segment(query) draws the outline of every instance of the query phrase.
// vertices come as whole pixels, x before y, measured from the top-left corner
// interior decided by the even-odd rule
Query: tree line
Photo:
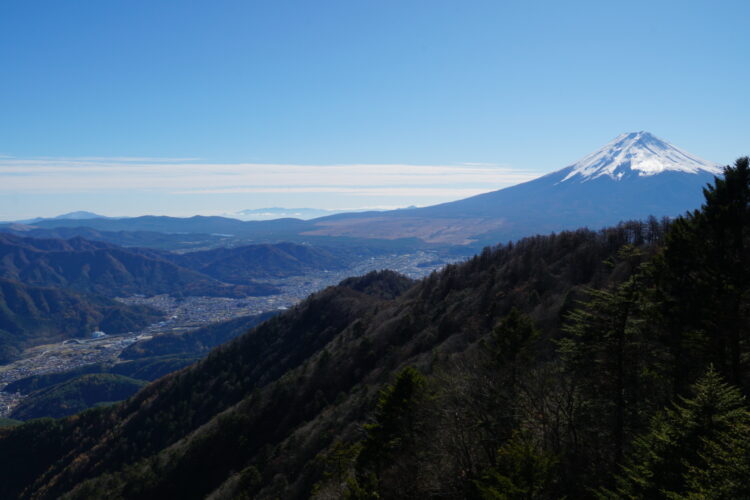
[[[750,320],[750,170],[747,157],[741,158],[705,189],[703,207],[673,220],[632,223],[612,236],[628,239],[605,262],[614,272],[602,287],[587,287],[564,314],[558,330],[533,319],[533,307],[512,308],[481,340],[460,356],[450,356],[424,371],[406,367],[383,389],[359,441],[336,443],[322,459],[322,478],[313,489],[316,498],[462,498],[485,499],[597,498],[750,498],[750,409],[744,397],[750,390]],[[491,265],[493,251],[509,251],[508,247],[486,251],[467,266]],[[452,287],[446,280],[461,280],[465,267],[458,267],[434,284]]]

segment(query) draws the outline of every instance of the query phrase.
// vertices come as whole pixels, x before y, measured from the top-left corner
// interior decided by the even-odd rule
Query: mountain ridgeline
[[[206,356],[211,349],[239,336],[278,313],[274,311],[257,315],[246,316],[214,323],[192,331],[165,333],[130,345],[121,352],[117,362],[87,364],[65,371],[24,377],[9,383],[3,390],[10,393],[19,393],[25,396],[20,406],[14,409],[11,415],[14,419],[23,420],[44,417],[59,417],[74,414],[101,403],[120,401],[132,395],[145,384],[184,367]]]
[[[11,415],[12,419],[25,420],[42,417],[61,417],[77,413],[98,404],[103,404],[122,400],[132,395],[144,386],[147,382],[113,374],[86,374],[38,391],[23,400],[19,406],[15,408]]]
[[[56,342],[75,337],[83,337],[98,329],[103,329],[112,333],[119,333],[137,330],[163,318],[163,313],[144,306],[127,306],[104,297],[85,295],[58,288],[31,286],[0,278],[0,362],[7,362],[17,357],[24,348],[46,343]]]
[[[112,408],[91,410],[72,420],[31,422],[0,437],[0,454],[15,453],[14,465],[2,471],[2,495],[54,498],[74,489],[73,498],[91,498],[99,492],[126,498],[180,497],[201,498],[216,490],[236,492],[247,489],[249,496],[309,497],[314,484],[325,477],[325,456],[335,450],[337,440],[350,446],[363,437],[357,428],[375,408],[380,387],[391,381],[401,367],[411,364],[437,372],[437,365],[449,365],[471,352],[514,306],[531,312],[556,337],[562,313],[584,295],[583,286],[603,287],[626,271],[620,263],[615,271],[603,262],[633,240],[632,229],[624,227],[599,234],[587,231],[531,239],[490,250],[462,265],[454,265],[414,286],[392,273],[372,274],[317,293],[305,302],[211,353],[207,359],[150,385],[129,401]],[[657,240],[663,227],[658,224],[646,238]],[[342,474],[349,474],[350,457]],[[389,290],[385,299],[376,290]],[[272,481],[280,473],[285,481]],[[140,464],[125,470],[125,464]],[[84,436],[84,440],[65,437]]]
[[[0,277],[16,280],[30,285],[63,287],[83,292],[111,296],[169,294],[215,296],[267,295],[279,292],[275,287],[254,280],[304,275],[309,272],[344,269],[356,259],[358,253],[350,249],[335,249],[290,243],[262,244],[180,253],[141,248],[124,248],[108,243],[88,240],[78,237],[67,239],[26,238],[0,232]]]
[[[0,232],[0,361],[10,361],[26,347],[76,337],[82,337],[100,328],[110,333],[136,331],[162,318],[162,313],[144,306],[126,306],[111,299],[135,294],[154,295],[239,297],[272,295],[281,292],[276,286],[258,280],[296,276],[311,272],[342,269],[352,262],[355,254],[350,250],[337,251],[290,243],[254,245],[181,254],[151,249],[123,248],[110,243],[91,241],[78,237],[67,239],[26,238]]]
[[[18,224],[0,225],[0,230],[38,236],[64,234],[77,235],[123,244],[172,248],[192,248],[236,241],[268,242],[291,241],[312,243],[316,245],[341,246],[354,242],[387,248],[461,245],[476,250],[486,245],[516,240],[531,235],[587,227],[595,229],[613,225],[625,220],[644,219],[648,217],[674,217],[701,206],[700,189],[722,171],[716,164],[701,159],[645,131],[622,134],[593,153],[566,167],[528,182],[464,199],[432,206],[376,212],[343,213],[309,220],[287,218],[264,221],[244,221],[223,217],[205,217],[177,218],[148,216],[129,218],[47,219]]]
[[[285,243],[248,245],[234,248],[220,248],[204,251],[176,254],[166,254],[165,257],[177,264],[229,283],[245,283],[253,279],[299,276],[312,271],[345,269],[352,260],[352,255],[346,251],[285,242]]]
[[[104,242],[125,247],[142,247],[155,249],[188,251],[208,247],[219,246],[230,238],[225,235],[196,233],[175,233],[152,231],[133,230],[127,231],[103,231],[83,226],[87,221],[81,221],[74,227],[57,227],[47,228],[34,226],[32,222],[22,223],[10,223],[0,224],[0,231],[24,238],[53,239],[70,239],[78,237],[88,240]]]
[[[674,220],[652,218],[597,231],[581,229],[489,247],[464,263],[450,265],[416,283],[388,270],[350,279],[320,292],[209,353],[203,360],[149,384],[128,400],[63,419],[40,419],[0,430],[0,456],[14,457],[0,469],[0,498],[213,498],[352,498],[748,498],[750,470],[750,408],[742,395],[750,392],[750,302],[750,164],[743,157],[705,188],[702,207]]]
[[[217,349],[197,363],[150,384],[126,402],[59,420],[38,420],[0,431],[0,455],[15,458],[0,470],[0,496],[11,498],[414,498],[746,498],[750,461],[750,409],[740,393],[750,390],[748,310],[750,223],[750,166],[744,157],[705,190],[703,208],[673,221],[631,222],[596,232],[582,229],[488,248],[474,258],[413,282],[391,272],[372,273],[324,290]]]
[[[701,188],[722,172],[718,166],[694,156],[647,132],[635,132],[620,135],[601,149],[562,169],[524,183],[460,200],[427,207],[378,212],[341,214],[319,219],[306,233],[312,235],[363,236],[392,238],[411,234],[430,242],[479,245],[493,244],[499,241],[512,241],[526,236],[582,227],[600,228],[626,220],[644,219],[650,216],[673,217],[699,207],[701,202]]]
[[[120,354],[120,359],[129,360],[155,358],[162,356],[191,356],[198,357],[204,355],[214,348],[242,334],[278,313],[277,310],[257,315],[244,316],[212,324],[187,332],[161,334],[148,340],[140,341],[130,345]]]
[[[78,237],[67,240],[23,238],[7,234],[0,234],[0,276],[33,285],[61,287],[82,292],[113,297],[137,294],[153,295],[179,292],[184,295],[225,296],[266,295],[277,291],[273,287],[246,280],[240,285],[230,285],[190,269],[178,266],[164,259],[162,255],[155,251],[122,248],[108,243],[89,241]]]
[[[195,361],[199,357],[192,355],[183,356],[176,354],[170,355],[145,357],[116,363],[97,363],[83,365],[70,370],[39,375],[33,375],[19,379],[7,385],[4,390],[13,393],[17,392],[26,395],[64,383],[84,375],[97,374],[111,374],[146,381],[153,381],[167,374],[178,370]]]

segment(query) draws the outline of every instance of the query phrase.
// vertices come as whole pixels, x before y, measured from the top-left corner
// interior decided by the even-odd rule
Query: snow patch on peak
[[[617,181],[633,176],[651,176],[667,171],[674,171],[695,174],[702,172],[708,172],[715,175],[721,173],[721,166],[704,160],[682,150],[644,131],[622,134],[599,150],[588,155],[576,163],[567,167],[571,169],[561,183],[579,176],[582,183],[605,175]]]

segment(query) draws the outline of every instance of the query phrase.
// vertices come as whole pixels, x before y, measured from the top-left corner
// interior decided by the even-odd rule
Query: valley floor
[[[117,363],[121,352],[133,343],[166,333],[190,331],[209,324],[244,316],[285,309],[297,303],[316,291],[338,283],[347,277],[361,275],[373,270],[391,269],[411,278],[420,278],[443,266],[447,261],[430,252],[420,251],[414,253],[389,255],[369,258],[345,270],[325,272],[264,281],[282,289],[282,294],[262,297],[229,298],[219,297],[191,297],[177,298],[167,295],[122,297],[116,300],[129,305],[146,305],[165,312],[167,319],[150,325],[143,330],[93,339],[69,340],[59,343],[37,346],[26,350],[18,360],[0,367],[0,417],[8,416],[24,397],[20,394],[6,392],[1,389],[14,381],[30,376],[62,372],[93,363]]]

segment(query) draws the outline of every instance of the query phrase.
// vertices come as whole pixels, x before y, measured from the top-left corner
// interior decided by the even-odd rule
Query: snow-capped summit
[[[583,182],[605,176],[615,180],[620,180],[635,176],[644,177],[671,171],[694,174],[705,172],[715,175],[721,174],[721,169],[718,165],[704,160],[676,147],[669,143],[645,131],[622,134],[599,150],[588,155],[565,170],[570,169],[561,182],[576,180]]]
[[[460,200],[432,206],[377,214],[378,219],[362,223],[362,214],[355,219],[350,232],[344,233],[340,221],[335,227],[336,235],[365,236],[376,232],[380,223],[392,238],[398,227],[392,220],[403,220],[399,237],[413,237],[417,227],[435,230],[429,237],[433,242],[454,241],[461,236],[484,245],[531,235],[584,227],[599,228],[629,220],[645,220],[649,217],[674,217],[699,207],[703,200],[703,187],[722,174],[722,169],[714,163],[703,160],[645,132],[622,134],[602,148],[571,165],[524,183]]]

